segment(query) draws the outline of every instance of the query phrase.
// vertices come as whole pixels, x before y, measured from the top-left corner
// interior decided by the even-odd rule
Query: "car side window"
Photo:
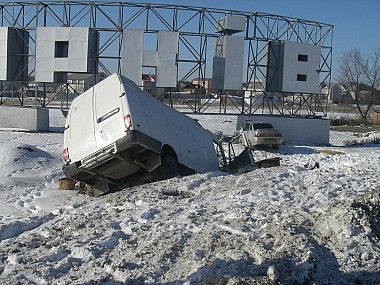
[[[250,124],[244,124],[243,130],[245,131],[249,131],[250,129]]]

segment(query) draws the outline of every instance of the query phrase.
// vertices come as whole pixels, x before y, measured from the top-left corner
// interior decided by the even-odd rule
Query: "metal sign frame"
[[[179,32],[179,52],[176,62],[178,67],[177,88],[165,88],[161,96],[165,102],[176,107],[181,104],[182,108],[190,112],[203,113],[291,115],[296,116],[326,116],[332,65],[333,26],[329,24],[264,13],[227,10],[213,8],[160,4],[121,2],[51,1],[0,2],[0,26],[18,28],[29,32],[29,53],[28,70],[30,82],[0,82],[0,104],[21,105],[38,105],[51,107],[68,108],[70,101],[67,95],[71,88],[69,84],[49,84],[33,81],[36,54],[35,33],[37,27],[91,27],[100,33],[99,51],[96,58],[100,71],[106,73],[121,72],[123,33],[123,29],[143,29],[145,34],[156,34],[161,30]],[[320,92],[316,94],[280,93],[272,94],[255,85],[263,80],[271,80],[265,74],[267,50],[266,46],[269,41],[283,41],[283,40],[320,45],[322,51],[320,65],[318,69],[320,77]],[[205,90],[205,85],[211,68],[214,40],[222,34],[215,31],[220,27],[219,19],[227,15],[240,16],[246,19],[245,31],[240,33],[244,38],[245,45],[244,72],[245,90]],[[189,83],[194,78],[198,78],[199,86],[193,90],[191,97],[183,93],[185,83]],[[254,83],[253,89],[248,87],[250,82]],[[58,106],[52,104],[60,100]]]

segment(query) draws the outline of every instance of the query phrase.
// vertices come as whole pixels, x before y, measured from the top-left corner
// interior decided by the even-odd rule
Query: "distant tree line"
[[[380,96],[380,48],[376,49],[370,56],[364,56],[360,49],[354,48],[343,53],[339,61],[338,70],[338,80],[349,93],[353,95],[355,105],[364,123],[366,123],[369,118],[369,112]]]

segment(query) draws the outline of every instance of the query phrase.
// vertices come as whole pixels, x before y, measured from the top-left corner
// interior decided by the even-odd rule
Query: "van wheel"
[[[164,156],[163,156],[160,168],[161,179],[167,179],[175,177],[179,175],[180,173],[180,171],[178,163],[176,159],[176,158],[171,155],[166,155]]]

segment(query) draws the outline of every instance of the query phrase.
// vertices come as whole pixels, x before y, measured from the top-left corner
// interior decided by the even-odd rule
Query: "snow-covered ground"
[[[58,190],[58,179],[64,176],[61,170],[62,161],[63,135],[59,132],[40,133],[6,130],[0,130],[0,284],[380,284],[380,192],[379,188],[380,164],[380,145],[344,146],[344,141],[354,138],[352,133],[331,132],[330,146],[282,145],[278,152],[260,150],[253,152],[257,160],[276,156],[282,158],[280,167],[262,168],[245,174],[235,175],[217,172],[181,177],[131,188],[99,198],[91,198],[74,191]],[[213,131],[219,130],[232,135],[236,122],[235,116],[195,116],[203,126]],[[52,130],[60,130],[64,120],[57,111],[51,113]],[[313,168],[317,162],[320,168]]]

